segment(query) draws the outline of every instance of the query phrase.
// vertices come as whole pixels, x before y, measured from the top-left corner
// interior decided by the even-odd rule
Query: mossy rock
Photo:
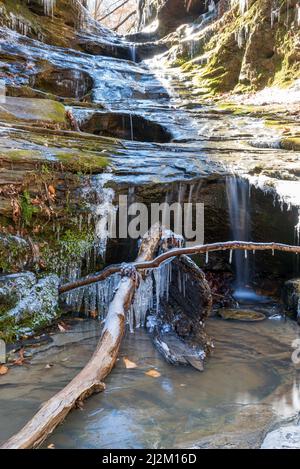
[[[262,321],[266,319],[266,317],[263,313],[252,310],[242,309],[222,309],[218,311],[218,315],[223,319],[227,320],[231,320],[249,322],[253,322]]]
[[[293,137],[285,137],[281,139],[281,148],[288,150],[296,151],[300,151],[300,136],[297,136]]]
[[[62,153],[56,153],[55,156],[58,161],[61,162],[65,170],[75,173],[88,174],[95,174],[103,172],[110,165],[110,161],[107,156],[98,155],[94,153],[84,152],[66,152]]]
[[[46,99],[28,98],[22,98],[6,97],[5,103],[1,104],[0,115],[0,119],[6,121],[28,121],[42,123],[49,123],[58,125],[61,127],[67,127],[67,124],[65,108],[62,104],[56,101]]]

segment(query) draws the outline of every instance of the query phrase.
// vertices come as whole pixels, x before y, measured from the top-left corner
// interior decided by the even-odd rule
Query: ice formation
[[[56,0],[41,0],[41,2],[44,8],[44,13],[48,16],[53,16],[54,10],[56,4]]]
[[[231,0],[231,5],[232,9],[236,4],[238,4],[240,13],[242,16],[248,10],[249,6],[249,0]]]

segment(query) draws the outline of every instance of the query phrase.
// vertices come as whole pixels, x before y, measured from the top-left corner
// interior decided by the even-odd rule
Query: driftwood
[[[206,254],[210,252],[225,251],[227,250],[232,251],[238,250],[251,251],[278,251],[290,253],[300,254],[300,246],[296,246],[278,243],[261,243],[238,241],[228,241],[230,242],[216,243],[189,247],[175,248],[161,254],[153,260],[149,261],[138,261],[127,265],[138,270],[144,270],[157,268],[164,262],[174,257],[178,257],[185,255]],[[116,265],[110,266],[104,269],[96,275],[86,277],[70,283],[61,286],[59,289],[60,294],[65,293],[78,288],[96,283],[103,280],[116,273],[120,273],[124,267],[123,263]]]
[[[2,445],[0,449],[23,449],[34,448],[40,445],[64,419],[71,410],[79,403],[94,393],[99,392],[105,389],[103,382],[114,366],[117,358],[122,338],[125,331],[125,315],[131,304],[137,285],[136,272],[126,268],[113,300],[110,305],[102,334],[96,349],[91,359],[83,369],[67,386],[45,403],[37,413],[21,430]],[[144,262],[149,260],[154,256],[159,244],[162,234],[160,227],[155,227],[143,238],[137,262]]]

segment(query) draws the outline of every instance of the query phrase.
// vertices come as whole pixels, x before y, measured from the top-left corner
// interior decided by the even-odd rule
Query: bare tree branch
[[[114,31],[116,31],[124,24],[134,15],[136,14],[136,11],[135,10],[133,11],[118,24],[114,29]]]
[[[125,1],[109,12],[104,16],[98,19],[99,22],[101,22],[110,16],[121,8],[129,2],[129,0],[125,0]]]
[[[178,257],[182,255],[187,255],[202,254],[212,252],[229,250],[260,251],[279,251],[300,254],[300,246],[296,246],[277,243],[261,243],[238,241],[228,241],[230,242],[216,243],[183,248],[179,248],[173,249],[162,254],[153,260],[145,262],[136,262],[128,264],[129,266],[133,267],[137,270],[144,270],[157,268],[165,261],[173,257]],[[116,273],[120,273],[125,265],[119,264],[117,265],[109,266],[97,274],[64,285],[59,288],[59,292],[60,294],[101,281]]]

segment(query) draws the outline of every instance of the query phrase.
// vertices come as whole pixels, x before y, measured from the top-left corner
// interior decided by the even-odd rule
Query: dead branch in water
[[[149,261],[138,261],[133,263],[129,263],[128,266],[137,270],[144,270],[157,268],[165,261],[173,257],[178,257],[182,255],[186,255],[205,254],[211,252],[224,251],[228,250],[232,251],[236,250],[253,251],[279,251],[300,254],[300,246],[296,246],[277,243],[261,243],[238,241],[228,241],[230,242],[217,243],[181,248],[175,248],[163,253],[153,260]],[[124,267],[124,264],[119,264],[117,265],[109,266],[97,274],[80,279],[74,282],[67,283],[59,288],[59,293],[62,294],[78,288],[90,285],[104,280],[115,273],[120,273]]]
[[[67,386],[46,402],[31,420],[21,430],[2,445],[0,449],[23,449],[34,448],[40,445],[64,419],[75,406],[94,393],[100,392],[105,389],[103,381],[114,367],[125,330],[125,315],[132,302],[133,296],[138,285],[135,271],[126,269],[113,299],[109,306],[108,312],[102,334],[92,358],[82,370]],[[160,242],[162,233],[161,228],[157,226],[144,236],[137,261],[138,263],[148,261],[154,256]]]

